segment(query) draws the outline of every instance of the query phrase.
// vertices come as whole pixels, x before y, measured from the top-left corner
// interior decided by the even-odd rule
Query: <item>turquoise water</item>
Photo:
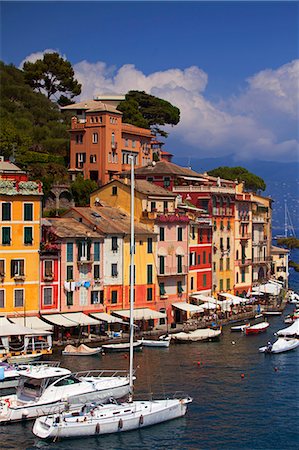
[[[274,338],[273,333],[284,326],[282,317],[274,317],[269,320],[271,324],[266,333],[255,336],[247,336],[231,332],[227,327],[219,342],[184,345],[171,345],[169,349],[146,349],[136,355],[135,362],[137,368],[136,399],[139,392],[144,391],[157,393],[183,391],[194,398],[186,417],[150,428],[117,435],[65,441],[53,444],[40,441],[31,434],[32,423],[8,425],[0,428],[0,449],[114,449],[221,449],[276,449],[283,450],[298,448],[299,436],[298,428],[299,396],[298,384],[299,364],[299,350],[277,355],[266,355],[258,353],[258,348]],[[61,365],[77,370],[96,368],[127,368],[129,360],[122,355],[107,355],[101,357],[85,358],[61,357]],[[293,308],[288,306],[285,315]],[[52,355],[56,360],[59,355]]]

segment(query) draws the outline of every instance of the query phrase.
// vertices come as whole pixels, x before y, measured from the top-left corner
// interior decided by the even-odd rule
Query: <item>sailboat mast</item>
[[[284,230],[285,238],[289,237],[288,236],[288,231],[287,216],[287,202],[285,199],[285,219],[284,228],[285,228]]]
[[[130,248],[130,350],[129,373],[129,380],[130,390],[131,396],[133,393],[133,359],[134,351],[133,347],[134,331],[134,320],[133,316],[134,308],[134,250],[135,246],[134,229],[134,156],[129,156],[131,163],[131,195],[130,220],[131,225]]]

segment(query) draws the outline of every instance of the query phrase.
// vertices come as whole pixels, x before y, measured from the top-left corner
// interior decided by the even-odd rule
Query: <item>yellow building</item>
[[[1,217],[0,234],[0,314],[13,316],[20,315],[35,315],[39,310],[39,258],[42,187],[40,182],[28,181],[27,174],[10,162],[0,159],[0,213]]]

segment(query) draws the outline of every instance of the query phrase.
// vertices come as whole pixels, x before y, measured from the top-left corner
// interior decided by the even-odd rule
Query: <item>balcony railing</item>
[[[54,279],[54,274],[46,274],[48,275],[44,275],[43,280],[47,282],[55,280]]]
[[[192,185],[188,186],[182,185],[178,185],[180,186],[174,186],[173,188],[173,192],[206,192],[221,193],[234,194],[235,192],[235,188],[227,187],[210,186],[204,185],[196,186]]]
[[[250,259],[238,259],[240,260],[236,260],[235,263],[238,266],[247,266],[252,264],[252,260]]]
[[[94,255],[92,254],[88,254],[90,255],[78,257],[77,262],[80,265],[86,264],[90,264],[93,263],[94,259]]]
[[[14,275],[14,279],[15,281],[24,282],[25,280],[25,275],[16,274]]]
[[[271,257],[267,256],[265,257],[261,256],[263,257],[254,257],[252,260],[253,264],[256,264],[267,263],[271,262]]]
[[[239,238],[241,240],[246,240],[251,239],[252,235],[249,233],[244,233],[240,235]]]
[[[165,268],[162,274],[161,271],[159,271],[158,276],[162,276],[179,275],[186,275],[188,272],[188,265],[182,265],[181,270],[179,270],[177,266],[173,267],[168,267],[170,266],[165,267]]]

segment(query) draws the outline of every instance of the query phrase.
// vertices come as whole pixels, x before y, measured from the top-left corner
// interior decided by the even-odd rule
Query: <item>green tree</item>
[[[97,184],[95,181],[88,179],[84,180],[83,176],[79,174],[75,181],[71,183],[71,190],[76,206],[89,206],[90,202],[90,194],[98,188]]]
[[[53,53],[45,53],[43,59],[39,59],[35,62],[24,62],[23,69],[25,76],[25,81],[34,89],[41,93],[45,91],[48,99],[52,99],[57,93],[62,94],[56,99],[59,104],[64,105],[72,103],[71,99],[81,93],[81,85],[74,77],[74,71],[70,62],[62,58],[57,52]]]
[[[266,184],[262,178],[250,172],[246,169],[240,166],[234,167],[222,166],[215,169],[208,171],[208,174],[215,177],[218,177],[229,180],[238,180],[239,182],[244,181],[244,186],[246,190],[255,192],[260,191],[264,191],[266,188]]]
[[[180,110],[169,102],[141,91],[129,91],[126,95],[126,99],[119,104],[118,108],[123,114],[123,122],[130,123],[134,125],[152,130],[162,136],[167,137],[168,134],[159,127],[168,124],[175,125],[179,123],[180,119]]]

